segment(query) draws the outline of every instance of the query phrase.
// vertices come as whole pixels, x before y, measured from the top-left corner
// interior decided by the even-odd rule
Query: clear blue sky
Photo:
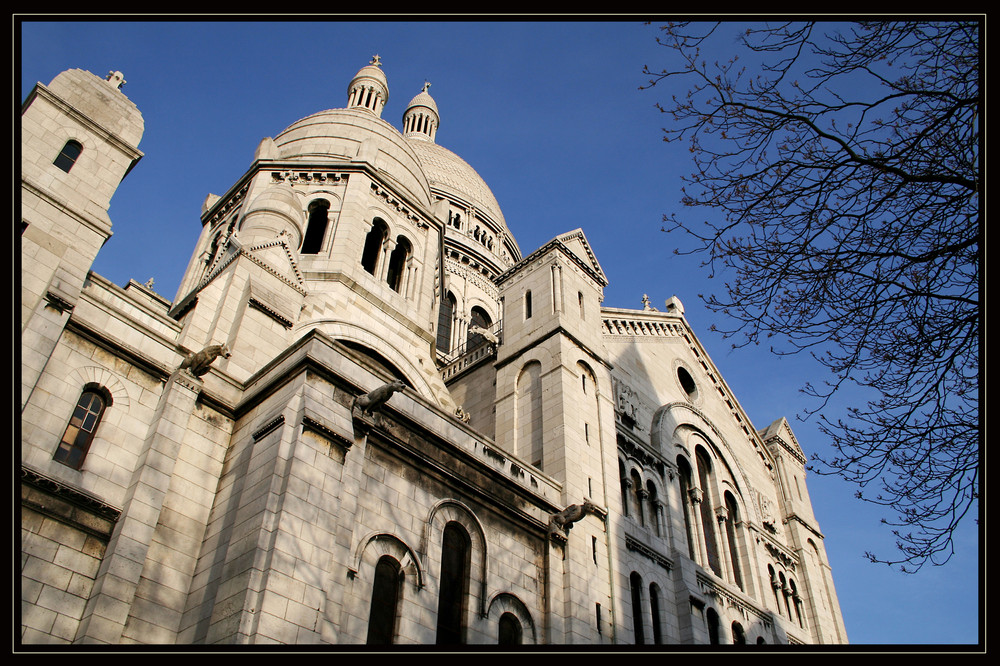
[[[794,419],[812,404],[799,390],[808,381],[822,381],[825,370],[807,358],[775,357],[763,348],[734,350],[708,327],[718,318],[703,307],[697,295],[720,289],[695,260],[672,255],[677,238],[660,231],[663,213],[701,214],[680,208],[679,177],[692,169],[686,146],[663,143],[660,128],[669,120],[652,106],[667,90],[640,91],[643,64],[655,66],[663,59],[654,28],[635,21],[595,22],[327,22],[25,22],[20,28],[20,95],[22,101],[36,82],[49,83],[61,70],[80,68],[101,76],[120,69],[127,82],[122,90],[142,111],[146,130],[139,148],[146,154],[112,199],[113,236],[99,254],[94,271],[119,284],[155,278],[155,291],[172,300],[200,230],[200,208],[207,194],[224,194],[251,164],[258,141],[317,111],[345,106],[349,79],[379,53],[391,92],[383,117],[398,128],[406,105],[428,80],[442,118],[436,141],[466,159],[491,186],[524,255],[564,231],[582,227],[609,278],[604,305],[640,309],[644,293],[658,309],[674,294],[683,301],[688,319],[757,428],[786,415],[807,455],[829,451],[814,422]],[[980,625],[978,526],[967,523],[958,535],[958,551],[949,564],[910,576],[867,562],[864,551],[893,555],[893,538],[876,508],[853,498],[855,488],[834,478],[809,475],[809,488],[831,562],[849,639],[854,644],[976,644]],[[829,411],[838,417],[852,397],[847,396]]]

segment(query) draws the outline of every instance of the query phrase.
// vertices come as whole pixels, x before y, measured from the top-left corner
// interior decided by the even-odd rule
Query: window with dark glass
[[[384,243],[387,237],[387,228],[381,220],[376,219],[373,223],[372,227],[366,237],[363,248],[361,262],[364,269],[370,274],[375,275],[378,265],[379,257]]]
[[[445,527],[442,540],[442,563],[441,567],[436,644],[464,644],[465,624],[464,620],[468,591],[471,550],[469,536],[463,527],[455,522],[449,522]]]
[[[722,577],[722,572],[716,535],[716,517],[712,507],[714,506],[713,496],[711,464],[708,457],[704,450],[699,448],[696,452],[699,479],[703,496],[701,507],[702,528],[704,532],[708,565],[717,576]]]
[[[456,299],[449,291],[440,303],[436,345],[439,352],[446,353],[450,352],[453,320],[456,307]]]
[[[399,562],[394,558],[388,555],[383,555],[377,563],[375,569],[368,627],[367,644],[376,645],[385,645],[392,644],[395,632],[396,620],[398,616],[399,592],[403,579],[403,575]]]
[[[82,465],[88,452],[101,419],[106,408],[110,403],[110,395],[96,387],[87,387],[83,392],[74,410],[73,414],[54,455],[54,460],[78,470]]]
[[[404,272],[406,268],[406,264],[411,252],[411,247],[408,241],[400,235],[397,239],[395,247],[390,255],[386,278],[386,281],[394,291],[400,292],[402,288]]]
[[[714,609],[709,608],[706,612],[706,618],[710,644],[720,644],[720,628],[719,617]]]
[[[630,576],[630,583],[632,607],[633,626],[636,645],[645,643],[642,617],[642,606],[641,599],[642,581],[640,575],[636,572],[632,572]]]
[[[514,614],[507,612],[501,615],[499,622],[499,635],[498,644],[503,645],[520,645],[522,642],[522,628],[520,622]]]
[[[737,542],[736,531],[736,524],[738,521],[738,510],[734,498],[727,492],[725,496],[725,503],[727,510],[727,514],[725,525],[726,537],[732,563],[734,581],[740,589],[744,589],[742,574],[740,563],[740,556]]]
[[[62,170],[68,173],[74,165],[82,151],[82,144],[74,140],[69,140],[63,147],[59,154],[54,161],[53,164]]]
[[[315,254],[320,252],[322,246],[329,220],[329,202],[323,200],[319,200],[312,203],[309,208],[309,217],[301,248],[301,254]]]
[[[693,487],[692,475],[692,471],[685,458],[679,457],[677,460],[683,513],[685,528],[688,544],[688,554],[691,559],[696,559],[696,546],[694,524],[696,507],[691,498],[691,491]]]
[[[660,616],[659,590],[656,584],[651,584],[649,589],[650,601],[650,608],[653,636],[653,643],[658,645],[662,643],[662,638],[660,624],[661,621]]]

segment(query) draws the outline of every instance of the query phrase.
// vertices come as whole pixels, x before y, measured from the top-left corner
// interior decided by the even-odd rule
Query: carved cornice
[[[644,467],[657,470],[662,476],[664,468],[664,463],[662,459],[647,450],[642,446],[631,440],[624,437],[618,437],[618,449],[627,457],[635,460]]]
[[[656,550],[649,546],[640,542],[631,536],[626,535],[626,548],[630,551],[638,553],[662,567],[668,572],[672,570],[673,564],[671,560],[657,552]]]
[[[279,414],[279,415],[267,422],[250,436],[255,442],[260,440],[283,425],[285,420],[284,416]]]
[[[230,196],[225,199],[218,202],[213,206],[211,216],[205,220],[205,224],[212,228],[227,217],[243,203],[249,188],[249,181]]]
[[[302,425],[303,431],[310,431],[333,443],[338,445],[345,450],[351,448],[354,442],[317,420],[305,414],[302,419]]]
[[[22,466],[20,470],[20,477],[22,484],[36,488],[49,495],[57,497],[100,517],[113,522],[117,521],[121,513],[121,509],[113,506],[98,498],[76,489],[60,481],[47,477],[32,469]],[[35,506],[36,510],[45,507]]]
[[[420,216],[419,216],[393,193],[376,182],[371,182],[371,193],[382,200],[384,204],[392,208],[403,217],[415,224],[422,229],[428,229],[430,225]]]
[[[700,572],[696,576],[700,591],[705,597],[713,597],[739,611],[746,620],[751,614],[762,621],[765,626],[769,628],[772,623],[770,612],[760,608],[720,585]]]
[[[772,558],[783,566],[788,570],[795,571],[798,561],[794,556],[777,545],[769,541],[764,541],[763,545],[765,549]]]
[[[284,327],[289,329],[293,326],[293,322],[279,313],[274,309],[263,303],[262,301],[255,297],[251,297],[248,302],[248,305],[262,312],[276,321]]]

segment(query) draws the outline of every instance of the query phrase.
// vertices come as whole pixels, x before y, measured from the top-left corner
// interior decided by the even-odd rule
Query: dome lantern
[[[350,82],[348,90],[348,99],[347,108],[365,109],[380,117],[383,109],[388,100],[388,84],[385,75],[380,68],[380,57],[376,54],[367,66],[363,67]]]
[[[408,138],[414,137],[427,139],[433,142],[440,120],[438,110],[435,102],[428,91],[431,84],[425,81],[423,88],[409,103],[403,116],[403,134]]]

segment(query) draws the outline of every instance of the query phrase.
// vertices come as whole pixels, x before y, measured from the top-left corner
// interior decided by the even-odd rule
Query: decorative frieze
[[[335,172],[327,171],[295,171],[288,170],[284,171],[271,171],[272,183],[277,183],[286,182],[293,186],[298,185],[312,185],[317,184],[321,185],[332,184],[337,184],[348,180],[350,174],[339,174]]]

